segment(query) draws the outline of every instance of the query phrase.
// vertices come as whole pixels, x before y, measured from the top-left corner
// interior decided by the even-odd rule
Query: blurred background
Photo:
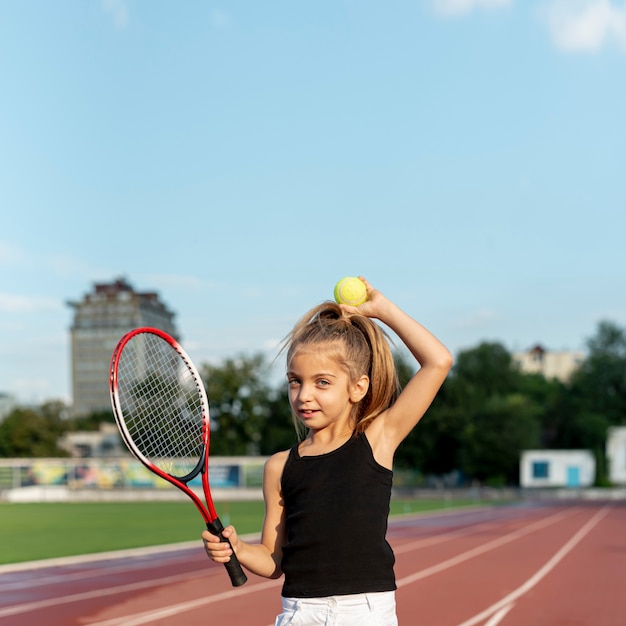
[[[301,2],[96,0],[59,2],[0,2],[0,208],[0,452],[3,489],[34,480],[31,466],[21,463],[16,480],[13,459],[112,457],[120,454],[107,402],[108,360],[116,341],[127,329],[147,322],[173,329],[203,373],[209,388],[214,426],[229,436],[215,437],[215,455],[263,456],[290,445],[294,437],[282,387],[282,363],[274,362],[280,342],[300,315],[332,294],[334,283],[344,275],[363,275],[444,341],[456,356],[456,366],[428,415],[398,453],[396,480],[411,485],[519,485],[523,478],[540,485],[620,485],[625,479],[626,268],[624,244],[626,128],[623,123],[626,55],[626,3],[615,0],[430,0]],[[400,349],[397,362],[405,378],[415,366]],[[524,457],[531,450],[551,451],[539,457]],[[551,453],[575,450],[574,460]]]

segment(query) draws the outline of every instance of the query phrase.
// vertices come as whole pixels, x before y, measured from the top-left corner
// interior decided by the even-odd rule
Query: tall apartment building
[[[155,292],[136,292],[125,279],[121,278],[111,283],[94,284],[93,291],[86,294],[80,302],[67,302],[74,310],[74,318],[70,329],[71,339],[71,360],[73,407],[72,415],[84,416],[94,412],[110,409],[109,386],[109,369],[112,353],[121,336],[134,328],[145,326],[156,327],[178,338],[174,322],[174,313],[170,311]]]
[[[566,383],[575,371],[582,365],[585,357],[584,353],[579,351],[549,351],[545,349],[540,345],[537,345],[526,352],[512,354],[513,361],[518,364],[522,372],[527,373],[538,373],[549,379],[554,378]]]
[[[10,394],[4,392],[0,392],[0,422],[2,422],[11,412],[16,406],[16,401],[14,396]]]

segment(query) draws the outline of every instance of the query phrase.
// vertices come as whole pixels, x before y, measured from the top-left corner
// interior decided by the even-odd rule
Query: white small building
[[[559,487],[577,488],[593,486],[595,480],[596,464],[594,455],[589,450],[529,450],[522,453],[520,461],[520,485],[525,488],[540,487],[546,488]]]
[[[522,372],[530,374],[541,374],[548,379],[557,379],[563,382],[567,382],[584,361],[585,355],[582,351],[548,351],[540,345],[537,345],[525,352],[517,352],[512,354],[512,358]]]
[[[615,485],[626,485],[626,427],[610,427],[607,432],[606,453],[608,464],[608,472],[610,482]]]
[[[58,443],[59,447],[69,452],[72,457],[79,458],[117,457],[127,452],[121,438],[116,424],[104,422],[100,424],[98,431],[81,431],[69,432],[59,439]]]

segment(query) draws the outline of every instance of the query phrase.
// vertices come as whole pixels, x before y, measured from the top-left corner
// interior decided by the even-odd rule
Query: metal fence
[[[37,487],[64,487],[71,490],[84,490],[149,489],[162,490],[175,488],[149,471],[139,462],[131,458],[48,458],[44,459],[0,459],[0,491],[16,490]],[[211,486],[217,488],[259,488],[262,484],[263,465],[266,459],[262,457],[217,457],[211,459],[209,474]],[[201,488],[201,479],[199,475],[188,484],[195,488]]]

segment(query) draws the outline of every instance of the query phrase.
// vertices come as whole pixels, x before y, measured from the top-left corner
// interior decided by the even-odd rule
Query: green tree
[[[16,408],[0,425],[0,457],[8,458],[17,457],[21,458],[30,457],[65,457],[68,453],[58,447],[57,442],[67,429],[60,415],[52,404],[45,404],[38,410],[32,409]]]
[[[468,417],[462,451],[462,468],[465,474],[480,482],[494,486],[501,486],[515,484],[519,481],[519,459],[523,450],[537,447],[540,433],[540,422],[538,418],[538,408],[529,397],[512,392],[506,395],[493,395],[478,409],[474,409]]]
[[[460,354],[453,374],[453,400],[458,408],[465,407],[467,417],[462,446],[462,459],[461,468],[464,474],[487,484],[516,484],[519,479],[519,459],[523,450],[540,446],[542,439],[542,429],[547,407],[552,406],[554,393],[560,387],[541,376],[525,374],[519,371],[510,354],[501,344],[484,342],[476,348]]]
[[[200,372],[205,384],[209,400],[211,423],[211,455],[250,455],[259,453],[262,428],[269,417],[271,390],[268,381],[269,369],[262,354],[251,356],[242,356],[227,359],[220,365],[205,364],[200,367]]]
[[[399,447],[395,457],[394,464],[398,469],[411,469],[416,470],[425,475],[444,475],[456,470],[460,469],[464,442],[464,429],[466,421],[466,416],[465,412],[455,407],[451,407],[438,397],[417,426],[409,434]]]
[[[495,342],[482,342],[475,348],[462,351],[458,354],[453,367],[452,378],[455,384],[451,392],[454,396],[453,401],[462,404],[476,407],[481,405],[485,400],[494,396],[505,395],[516,389],[519,382],[519,373],[513,363],[511,355],[501,343]]]
[[[559,415],[561,411],[558,405],[559,398],[563,396],[566,386],[559,380],[554,378],[548,379],[539,373],[520,374],[518,380],[518,391],[537,407],[537,416],[540,426],[539,440],[536,444],[542,448],[549,448],[553,447],[554,438],[558,432]]]
[[[68,428],[72,431],[98,431],[101,423],[115,423],[115,419],[113,414],[112,409],[94,412],[88,415],[75,418],[68,420]]]
[[[484,342],[473,349],[463,351],[458,355],[451,373],[422,421],[402,445],[398,459],[401,467],[409,461],[407,451],[419,469],[428,474],[444,475],[458,469],[467,480],[476,479],[488,484],[515,484],[519,477],[519,458],[522,450],[537,445],[540,440],[541,419],[546,398],[551,388],[536,380],[529,380],[518,371],[509,352],[500,343]]]
[[[595,335],[587,341],[588,356],[569,382],[557,395],[549,414],[549,422],[545,431],[548,435],[547,442],[549,447],[563,449],[587,449],[592,451],[596,459],[596,484],[602,485],[608,484],[606,453],[605,449],[608,426],[626,424],[626,330],[611,322],[601,321],[598,326]]]
[[[286,384],[283,384],[277,389],[272,390],[268,396],[267,415],[261,426],[259,448],[260,455],[270,455],[278,451],[289,449],[299,441],[294,424],[292,414],[289,403]]]
[[[581,367],[574,375],[571,382],[571,390],[585,407],[586,410],[603,415],[611,425],[626,425],[626,330],[607,320],[599,323],[595,336],[587,341],[588,355]]]

